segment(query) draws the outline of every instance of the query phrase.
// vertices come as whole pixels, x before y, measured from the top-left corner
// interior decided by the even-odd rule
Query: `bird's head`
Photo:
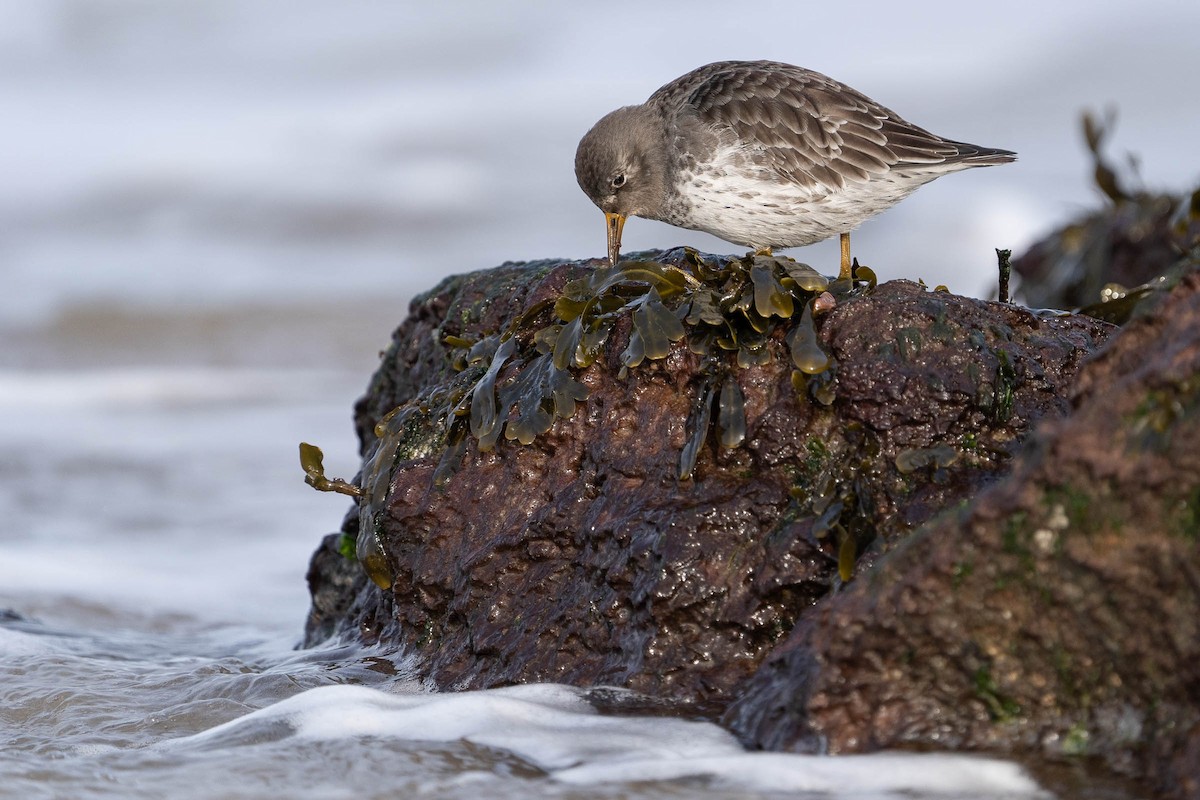
[[[667,188],[665,133],[661,124],[656,125],[643,106],[630,106],[615,111],[602,118],[582,139],[576,153],[575,170],[578,183],[588,197],[605,213],[608,233],[608,255],[613,265],[617,264],[623,226],[627,216],[660,217]]]

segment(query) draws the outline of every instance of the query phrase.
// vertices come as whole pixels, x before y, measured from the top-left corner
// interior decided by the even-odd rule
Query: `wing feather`
[[[747,152],[780,175],[816,193],[841,190],[847,182],[867,182],[892,170],[912,167],[953,169],[967,161],[980,164],[981,155],[1002,153],[946,140],[910,123],[859,92],[817,72],[777,62],[720,62],[699,68],[655,91],[648,102],[673,112],[693,115],[702,123],[739,141]]]

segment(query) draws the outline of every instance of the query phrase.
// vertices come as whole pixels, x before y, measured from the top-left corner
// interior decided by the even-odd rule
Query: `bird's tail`
[[[947,142],[956,146],[958,150],[958,154],[953,160],[962,164],[972,166],[985,166],[998,165],[1012,162],[1017,159],[1017,153],[1002,149],[983,147],[967,143],[957,142]]]

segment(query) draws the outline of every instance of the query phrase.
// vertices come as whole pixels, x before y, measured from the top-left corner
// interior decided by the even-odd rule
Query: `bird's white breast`
[[[752,157],[742,146],[721,147],[704,163],[676,173],[675,195],[667,205],[662,221],[688,228],[708,232],[728,241],[752,248],[783,248],[807,245],[852,230],[865,220],[895,204],[938,174],[887,174],[862,182],[847,181],[843,187],[829,187],[815,180],[805,182],[788,179]]]

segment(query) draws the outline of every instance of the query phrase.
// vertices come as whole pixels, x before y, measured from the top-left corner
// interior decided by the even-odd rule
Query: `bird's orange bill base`
[[[611,265],[615,267],[619,259],[622,232],[626,219],[625,215],[613,212],[605,212],[607,227],[607,243],[608,255]]]

